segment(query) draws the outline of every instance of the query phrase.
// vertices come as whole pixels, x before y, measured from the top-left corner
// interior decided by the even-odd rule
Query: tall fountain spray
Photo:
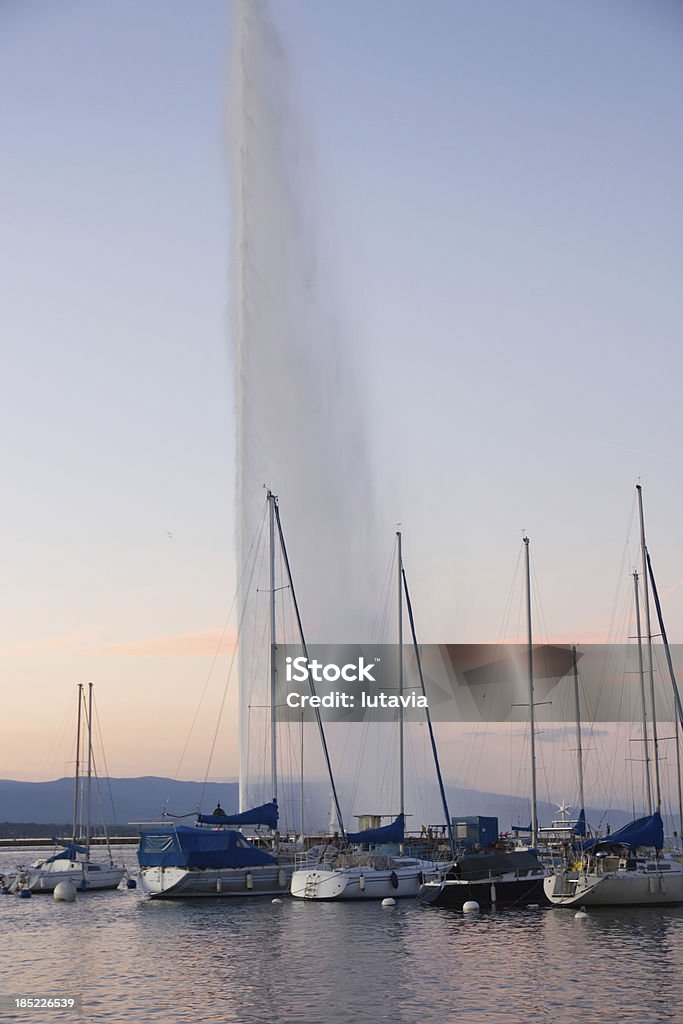
[[[265,499],[264,484],[279,496],[306,629],[310,642],[359,642],[369,634],[371,597],[379,592],[372,554],[372,492],[361,406],[349,345],[341,334],[330,297],[332,283],[323,274],[319,260],[311,192],[313,173],[299,136],[284,49],[265,3],[258,0],[235,0],[229,119],[233,237],[232,265],[237,435],[237,564],[241,568]],[[240,652],[240,803],[247,803],[246,735],[248,712],[245,686],[250,670],[247,652]]]

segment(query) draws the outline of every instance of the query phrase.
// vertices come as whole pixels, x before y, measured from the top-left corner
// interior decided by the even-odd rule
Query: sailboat
[[[270,616],[271,756],[272,799],[268,802],[229,816],[219,807],[211,814],[198,814],[194,825],[151,826],[141,830],[138,852],[141,889],[152,898],[211,896],[223,897],[281,895],[288,890],[294,865],[292,853],[279,847],[277,831],[279,815],[278,794],[277,732],[275,723],[276,665],[275,567],[276,531],[302,642],[303,632],[280,517],[277,497],[269,489],[267,496],[269,527]],[[267,849],[248,838],[241,830],[248,826],[264,826],[270,831]],[[320,725],[324,752],[327,759],[325,738]]]
[[[546,871],[535,851],[539,835],[536,788],[535,718],[530,564],[529,553],[529,538],[524,536],[525,552],[528,648],[528,693],[530,737],[531,801],[530,848],[511,850],[490,850],[474,853],[466,853],[454,858],[452,864],[437,877],[426,880],[419,890],[420,902],[437,906],[462,909],[465,903],[474,900],[480,907],[517,906],[546,903],[543,885]]]
[[[399,709],[399,813],[389,824],[381,826],[381,816],[363,816],[376,819],[369,827],[354,833],[342,833],[347,844],[340,852],[336,847],[322,850],[317,863],[311,864],[310,853],[305,864],[295,870],[292,876],[291,893],[294,897],[310,900],[371,900],[415,897],[426,877],[437,869],[433,862],[404,855],[402,851],[405,837],[404,723],[404,711]],[[398,597],[398,694],[403,695],[403,611],[404,595],[409,616],[417,665],[424,695],[425,691],[410,599],[402,556],[402,534],[397,530]],[[430,717],[427,709],[427,720],[443,804],[452,848],[452,833]],[[381,851],[382,846],[398,850],[397,854]]]
[[[91,854],[91,829],[90,816],[93,767],[92,726],[92,696],[93,684],[90,683],[86,714],[88,741],[85,821],[85,840],[83,844],[77,842],[80,811],[80,762],[81,718],[85,700],[82,684],[78,684],[78,708],[73,823],[73,833],[70,839],[55,838],[54,843],[61,849],[51,857],[34,861],[28,868],[20,868],[12,883],[11,890],[16,893],[27,890],[33,893],[52,892],[60,882],[71,882],[81,892],[116,889],[126,874],[126,868],[114,864],[111,849],[107,842],[109,857],[107,862],[94,858]]]
[[[663,854],[664,832],[661,814],[661,793],[659,763],[659,747],[653,669],[648,577],[651,583],[666,649],[677,713],[683,725],[683,711],[670,657],[660,606],[645,537],[642,490],[639,484],[637,490],[639,514],[646,647],[648,654],[648,666],[653,756],[651,773],[644,678],[638,574],[634,573],[635,604],[643,717],[644,767],[649,813],[631,822],[610,836],[589,840],[584,844],[582,861],[578,870],[563,866],[545,880],[545,894],[554,906],[577,906],[667,905],[683,902],[683,865],[676,859]],[[654,804],[652,785],[652,773],[654,777]]]

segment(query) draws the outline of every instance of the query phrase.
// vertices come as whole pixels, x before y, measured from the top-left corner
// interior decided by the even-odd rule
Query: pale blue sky
[[[271,7],[288,56],[302,131],[301,175],[332,313],[355,365],[365,406],[377,525],[387,530],[387,554],[397,519],[401,523],[423,640],[496,640],[524,528],[530,533],[547,626],[555,639],[602,639],[609,623],[636,478],[643,476],[652,556],[664,591],[683,580],[681,456],[681,44],[683,17],[677,4],[662,2],[316,3],[282,0]],[[115,774],[172,774],[178,746],[234,591],[232,361],[228,332],[230,219],[225,132],[230,22],[228,3],[6,1],[0,9],[0,121],[4,145],[0,171],[3,380],[1,411],[4,483],[0,603],[5,689],[0,777],[36,776],[34,747],[48,745],[55,707],[67,704],[75,682],[93,679],[112,726],[109,759]],[[670,635],[683,639],[683,587],[666,597]],[[40,710],[19,734],[14,727],[29,689]],[[175,657],[178,645],[196,643],[204,657]],[[163,705],[165,729],[148,730]],[[188,774],[202,775],[200,754]]]

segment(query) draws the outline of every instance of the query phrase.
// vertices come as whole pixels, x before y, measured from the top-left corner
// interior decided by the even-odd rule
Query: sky
[[[386,532],[386,561],[399,520],[422,641],[485,642],[499,639],[524,530],[529,532],[545,634],[556,641],[624,640],[608,635],[616,593],[638,558],[632,519],[635,483],[644,487],[649,541],[672,641],[683,640],[683,554],[680,543],[681,218],[681,10],[670,2],[389,2],[332,4],[279,0],[268,8],[281,40],[302,137],[300,201],[315,228],[318,269],[355,383],[373,488],[358,493],[358,510]],[[230,252],[233,232],[227,135],[232,23],[231,3],[5,0],[0,9],[1,216],[3,529],[1,533],[0,646],[3,685],[0,778],[41,779],[70,772],[67,736],[77,682],[94,682],[111,775],[203,775],[234,636],[228,616],[235,589],[235,393]],[[234,684],[212,774],[232,778],[237,770]],[[509,773],[503,753],[480,764],[478,788],[505,789]],[[184,760],[179,760],[206,680],[210,687]],[[319,600],[310,582],[302,603]]]

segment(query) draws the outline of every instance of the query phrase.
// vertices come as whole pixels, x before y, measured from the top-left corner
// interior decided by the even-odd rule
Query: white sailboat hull
[[[288,892],[292,875],[292,866],[272,864],[240,868],[214,868],[192,869],[180,867],[147,867],[140,870],[140,888],[152,898],[195,897],[227,897],[280,896]]]
[[[291,894],[295,897],[310,900],[377,900],[387,898],[415,898],[425,879],[425,869],[420,864],[402,867],[398,866],[391,870],[379,870],[371,868],[311,869],[298,870],[293,873],[291,885]]]
[[[79,892],[116,889],[126,874],[125,869],[121,867],[76,861],[56,861],[55,863],[38,866],[33,866],[18,874],[13,883],[11,890],[15,892],[22,888],[28,888],[32,893],[53,892],[57,885],[62,882],[71,881]]]
[[[617,871],[603,874],[589,873],[572,877],[560,873],[546,877],[544,885],[546,895],[552,904],[558,906],[651,906],[683,903],[683,870],[671,871]]]

